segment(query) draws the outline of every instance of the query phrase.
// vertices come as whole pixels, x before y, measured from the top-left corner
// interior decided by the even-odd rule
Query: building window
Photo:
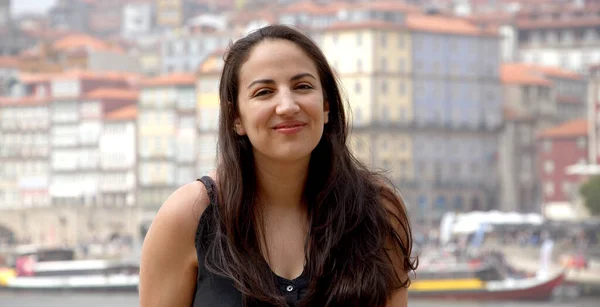
[[[381,32],[380,37],[381,46],[385,48],[387,45],[387,33],[382,33]]]
[[[384,80],[382,80],[381,86],[381,90],[383,94],[386,94],[387,92],[387,82]]]
[[[387,70],[387,59],[385,58],[381,58],[381,70],[382,72],[386,72]]]
[[[400,108],[399,106],[399,118],[401,122],[405,122],[406,120],[406,112],[405,108],[401,106]]]
[[[398,34],[398,48],[403,49],[405,44],[404,43],[404,34]]]
[[[400,80],[399,87],[399,94],[400,96],[404,96],[406,91],[406,87],[405,82],[401,81]]]
[[[362,44],[362,32],[359,32],[356,34],[357,46],[361,46]]]
[[[381,117],[383,121],[387,123],[389,120],[389,110],[388,106],[385,106],[385,105],[381,107]]]
[[[357,61],[357,70],[358,72],[362,72],[362,61],[363,60],[359,59]]]
[[[546,160],[544,164],[544,170],[546,174],[552,174],[554,170],[554,162],[551,160]]]
[[[550,196],[554,195],[554,183],[549,181],[544,183],[544,192],[546,196]]]
[[[405,63],[404,59],[400,59],[399,62],[399,72],[404,72],[405,70]]]

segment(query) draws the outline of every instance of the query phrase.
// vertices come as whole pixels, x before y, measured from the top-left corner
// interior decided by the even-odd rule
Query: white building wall
[[[152,3],[128,3],[124,5],[122,13],[122,35],[127,38],[134,38],[138,35],[145,34],[149,33],[152,29],[153,24],[152,23],[153,18],[152,17]]]
[[[543,65],[546,66],[557,66],[569,70],[571,70],[582,73],[587,73],[587,67],[591,64],[600,62],[600,49],[582,48],[570,48],[566,49],[548,48],[529,48],[520,50],[520,57],[523,62]]]
[[[90,51],[88,59],[88,68],[90,71],[101,72],[128,72],[139,73],[141,70],[137,57],[125,53],[121,53],[97,51]]]
[[[101,168],[105,170],[129,168],[134,168],[136,163],[136,131],[135,122],[131,121],[132,122],[105,122],[99,142],[100,160]]]

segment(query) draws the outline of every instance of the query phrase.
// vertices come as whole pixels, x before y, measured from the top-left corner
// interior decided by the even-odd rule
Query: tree
[[[592,215],[600,215],[600,175],[595,175],[597,176],[590,177],[588,181],[580,187],[580,192],[583,197],[586,206]]]

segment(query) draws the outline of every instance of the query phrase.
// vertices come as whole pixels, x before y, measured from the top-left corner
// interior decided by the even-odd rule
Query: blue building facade
[[[499,51],[499,37],[488,35],[463,35],[422,32],[412,32],[413,102],[415,131],[413,135],[413,166],[415,170],[416,190],[410,192],[409,200],[416,204],[417,215],[428,214],[439,217],[448,210],[483,210],[495,208],[498,182],[497,173],[498,134],[502,119],[502,90],[499,75],[500,56]]]

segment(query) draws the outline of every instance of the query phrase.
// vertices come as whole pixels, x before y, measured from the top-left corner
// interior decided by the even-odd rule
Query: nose
[[[294,115],[299,112],[300,109],[298,104],[296,102],[293,95],[288,89],[284,91],[280,91],[279,101],[276,109],[276,113],[281,116],[289,116]]]

